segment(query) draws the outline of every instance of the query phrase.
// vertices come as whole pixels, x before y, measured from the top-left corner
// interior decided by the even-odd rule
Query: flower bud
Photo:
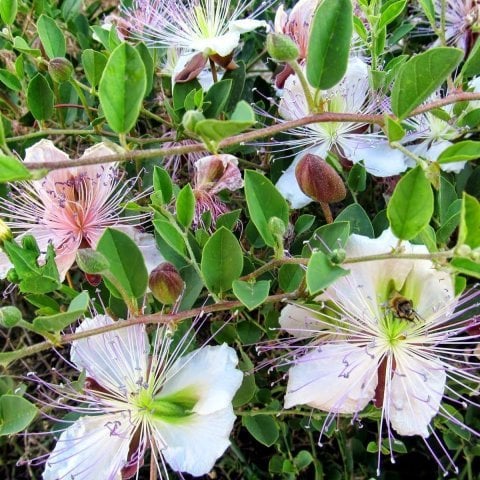
[[[77,264],[81,270],[87,274],[94,275],[99,274],[108,270],[110,266],[108,259],[101,253],[89,248],[83,248],[77,251],[76,260]]]
[[[182,120],[182,124],[185,130],[188,132],[194,133],[196,124],[200,121],[205,120],[204,115],[200,112],[196,110],[187,110],[183,116]]]
[[[57,57],[50,60],[48,66],[48,70],[50,75],[55,82],[60,83],[68,81],[71,77],[73,72],[73,67],[70,61],[61,57]]]
[[[182,293],[184,289],[185,284],[176,268],[170,262],[163,262],[150,273],[149,280],[149,287],[153,295],[157,300],[166,305],[173,305]]]
[[[284,62],[293,61],[297,59],[299,55],[299,49],[295,42],[288,36],[283,34],[275,33],[269,33],[267,37],[266,47],[269,54],[273,59],[280,62]]]
[[[11,306],[0,307],[0,326],[5,328],[9,328],[13,327],[19,323],[22,319],[22,314],[18,308]]]
[[[286,226],[282,219],[274,216],[269,219],[268,223],[268,227],[271,233],[275,236],[283,237],[285,235],[286,231]]]
[[[339,248],[332,250],[332,251],[330,255],[330,259],[332,263],[336,265],[339,264],[343,263],[346,257],[346,251],[343,249]]]
[[[321,203],[333,203],[338,202],[344,199],[346,195],[346,190],[342,179],[338,173],[326,162],[321,157],[311,154],[306,154],[296,166],[295,173],[299,186],[303,193]]]

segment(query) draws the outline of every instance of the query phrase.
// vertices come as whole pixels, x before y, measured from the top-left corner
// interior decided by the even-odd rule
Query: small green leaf
[[[387,215],[393,232],[399,239],[406,240],[410,240],[419,234],[429,223],[433,213],[434,207],[434,199],[431,185],[427,178],[422,168],[419,166],[414,169],[410,170],[398,183],[387,207]]]
[[[480,202],[474,197],[464,192],[463,194],[460,221],[460,225],[457,244],[462,245],[466,244],[473,249],[480,246]]]
[[[40,49],[30,47],[28,43],[21,37],[18,36],[14,38],[13,47],[17,50],[28,55],[32,56],[37,57],[41,56],[41,52]]]
[[[421,6],[432,27],[435,27],[436,23],[436,17],[435,6],[433,0],[419,0],[419,3]]]
[[[38,73],[30,80],[27,91],[27,103],[30,111],[36,120],[48,120],[53,115],[54,107],[54,94],[48,82],[44,76]]]
[[[292,292],[296,290],[300,285],[305,276],[305,272],[301,265],[289,264],[285,264],[280,267],[278,274],[278,280],[280,288],[285,292]]]
[[[323,0],[317,8],[311,25],[308,46],[306,74],[309,82],[313,87],[325,90],[335,86],[344,76],[347,68],[350,50],[350,45],[353,29],[353,13],[351,0]]]
[[[173,192],[173,186],[172,181],[168,172],[163,168],[155,165],[153,176],[153,186],[155,192],[160,192],[162,197],[162,204],[168,204],[172,198]]]
[[[21,161],[13,157],[4,156],[0,154],[0,183],[10,182],[14,181],[23,180],[29,180],[32,176],[31,172],[27,169]]]
[[[153,223],[156,231],[158,234],[167,244],[171,248],[182,257],[186,258],[186,247],[184,239],[180,232],[176,230],[176,228],[166,220],[155,220]]]
[[[345,208],[335,219],[335,223],[340,222],[350,222],[350,233],[354,233],[366,236],[372,238],[374,237],[374,232],[373,227],[368,215],[362,207],[358,204],[354,203]]]
[[[243,268],[243,257],[242,250],[238,241],[234,234],[222,226],[212,236],[205,245],[203,250],[201,264],[201,269],[208,289],[216,293],[226,291],[231,289],[233,281],[239,278]]]
[[[71,302],[67,311],[47,316],[40,316],[34,319],[33,324],[35,328],[46,331],[55,332],[61,331],[81,317],[85,312],[88,307],[90,299],[88,292],[84,291],[75,297]]]
[[[82,54],[81,59],[85,74],[86,77],[91,86],[95,88],[99,83],[104,70],[107,63],[107,57],[103,53],[90,49],[86,49]]]
[[[466,140],[451,145],[441,152],[437,160],[438,163],[441,164],[453,162],[475,160],[480,158],[480,141]]]
[[[108,60],[99,83],[99,97],[101,105],[109,126],[117,133],[125,134],[133,128],[139,115],[147,84],[145,67],[138,51],[127,43],[122,43],[113,51]]]
[[[97,245],[97,251],[104,255],[110,264],[108,282],[111,282],[111,278],[115,278],[115,287],[120,286],[124,292],[118,292],[111,289],[112,293],[116,296],[123,293],[122,297],[127,296],[127,298],[123,298],[127,303],[143,296],[147,288],[148,274],[142,254],[133,239],[121,231],[111,228],[107,228],[100,239]]]
[[[383,10],[381,14],[380,19],[377,25],[377,29],[380,30],[382,29],[395,20],[402,12],[406,6],[407,0],[398,0],[389,3],[387,7]]]
[[[348,175],[347,182],[350,189],[354,192],[361,192],[365,190],[366,186],[366,171],[363,165],[357,163],[353,165],[353,166]]]
[[[451,72],[456,68],[463,58],[464,52],[459,49],[447,47],[436,47],[413,57],[404,64],[399,71],[392,89],[391,101],[394,114],[400,118],[405,118],[414,108],[418,106],[432,94],[446,79]]]
[[[461,70],[461,75],[465,78],[475,77],[480,74],[480,42],[478,37],[474,46],[470,52]]]
[[[222,80],[218,82],[213,84],[209,89],[204,99],[204,103],[209,104],[209,105],[203,112],[206,118],[216,118],[224,109],[224,107],[229,97],[232,86],[232,80],[226,79],[228,80]]]
[[[334,264],[329,259],[327,255],[322,252],[314,252],[310,258],[307,268],[306,279],[308,289],[310,294],[315,294],[327,287],[336,280],[346,275],[350,272]]]
[[[272,416],[264,415],[258,415],[254,416],[242,416],[242,424],[253,437],[260,443],[268,447],[274,444],[277,440],[279,436],[279,429],[278,425]]]
[[[18,91],[22,90],[22,85],[20,81],[17,76],[13,73],[5,69],[0,69],[0,82],[1,82],[10,89],[14,91]]]
[[[327,255],[331,254],[334,249],[343,249],[345,246],[350,234],[350,221],[338,221],[338,217],[333,224],[328,224],[317,228],[302,251],[302,257],[309,257],[314,250],[319,250]]]
[[[26,429],[35,417],[38,410],[33,403],[20,396],[7,394],[0,397],[0,434],[1,436],[14,434]]]
[[[17,0],[0,0],[0,17],[6,25],[12,25],[16,17],[17,13],[18,3],[17,5]]]
[[[237,298],[251,311],[261,305],[268,296],[270,285],[270,280],[262,280],[254,283],[237,280],[235,280],[232,284],[233,291]]]
[[[452,259],[449,265],[457,272],[476,278],[480,279],[480,264],[474,261],[467,258],[457,257]]]
[[[405,135],[405,131],[400,122],[397,121],[389,115],[385,115],[385,132],[388,138],[389,142],[395,142],[401,140]]]
[[[252,170],[246,170],[244,175],[245,187],[244,185],[246,199],[249,213],[252,221],[256,227],[266,244],[272,247],[276,247],[276,240],[269,227],[269,221],[272,217],[276,217],[282,220],[285,225],[288,225],[289,213],[288,205],[286,201],[269,179],[263,175]]]
[[[39,36],[45,51],[49,59],[57,57],[65,57],[66,51],[66,44],[64,35],[54,20],[43,13],[37,23],[37,28]]]
[[[177,218],[179,222],[184,228],[188,229],[192,223],[195,213],[195,197],[192,189],[190,184],[186,184],[180,191],[177,196],[176,203],[176,212]]]

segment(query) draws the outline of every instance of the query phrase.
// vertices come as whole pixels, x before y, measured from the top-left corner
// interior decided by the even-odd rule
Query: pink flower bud
[[[311,154],[306,154],[297,165],[295,171],[296,178],[303,193],[308,196],[321,203],[333,203],[338,202],[344,199],[346,195],[346,190],[342,179],[336,171],[326,162],[321,157]]]
[[[157,300],[166,305],[172,305],[176,302],[183,291],[185,284],[176,268],[170,262],[163,262],[150,273],[149,280],[149,286],[153,295]]]

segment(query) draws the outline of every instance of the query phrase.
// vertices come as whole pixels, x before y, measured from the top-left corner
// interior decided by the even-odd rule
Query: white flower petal
[[[284,198],[288,201],[293,209],[301,208],[307,205],[313,201],[310,197],[306,196],[301,190],[298,184],[295,174],[295,168],[301,157],[297,157],[294,161],[280,177],[275,185]]]
[[[315,317],[314,313],[303,307],[297,305],[289,304],[283,308],[280,314],[279,321],[281,328],[297,338],[307,338],[311,337],[321,329],[322,325]]]
[[[240,33],[235,31],[231,31],[223,35],[215,37],[203,39],[197,39],[192,47],[194,47],[195,50],[200,51],[208,55],[216,53],[221,56],[224,57],[228,55],[238,46],[240,39]]]
[[[398,150],[390,147],[387,141],[380,139],[377,141],[361,142],[357,142],[356,148],[347,148],[344,141],[342,145],[346,157],[350,160],[356,163],[363,161],[366,170],[371,174],[378,177],[387,177],[399,174],[407,169],[409,163],[404,154]]]
[[[94,479],[117,480],[121,479],[121,470],[127,461],[129,446],[133,428],[130,418],[126,415],[118,414],[114,415],[105,415],[85,416],[80,418],[62,433],[47,461],[43,475],[44,480],[72,479],[79,480],[90,480]]]
[[[241,371],[235,368],[238,362],[236,351],[224,344],[217,346],[207,346],[196,350],[180,358],[168,369],[167,378],[157,398],[165,397],[184,390],[192,391],[198,400],[192,410],[198,414],[205,415],[221,410],[230,405],[233,397],[242,383],[243,375]]]
[[[87,376],[97,381],[101,386],[114,392],[120,392],[126,396],[131,392],[137,392],[139,384],[145,383],[147,376],[147,369],[149,349],[148,338],[143,325],[135,325],[73,341],[71,351],[71,360],[79,370],[85,369]],[[114,322],[110,317],[103,315],[98,315],[93,318],[86,318],[76,330],[76,333],[99,327],[113,324]]]
[[[426,158],[431,161],[436,161],[442,152],[447,148],[453,144],[452,142],[445,140],[441,141],[433,142],[432,143],[425,153]],[[444,171],[458,173],[462,171],[466,164],[466,161],[460,161],[454,162],[444,163],[440,164],[440,168]]]
[[[154,421],[154,433],[158,447],[166,460],[173,470],[180,472],[185,472],[195,476],[205,475],[212,469],[216,461],[230,445],[229,438],[235,419],[232,406],[223,409],[207,415],[194,414],[180,422],[170,423]]]
[[[249,19],[245,19],[237,20],[230,22],[229,27],[229,31],[241,34],[249,32],[261,27],[264,27],[269,32],[269,26],[267,22],[262,20]]]
[[[337,344],[328,344],[318,348],[297,359],[295,365],[289,369],[289,377],[285,402],[285,408],[290,408],[296,405],[308,405],[331,413],[354,413],[362,410],[373,397],[377,383],[377,359],[371,357],[372,352],[348,343],[339,343]]]
[[[430,360],[416,358],[407,352],[403,355],[396,355],[397,367],[392,380],[387,407],[387,416],[393,428],[401,435],[420,435],[424,437],[429,437],[428,426],[432,418],[438,413],[446,382],[446,374],[442,366],[435,362]]]

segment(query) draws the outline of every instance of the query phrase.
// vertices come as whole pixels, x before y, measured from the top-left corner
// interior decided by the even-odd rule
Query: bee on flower
[[[397,435],[421,437],[443,471],[448,471],[430,444],[434,441],[455,470],[455,463],[435,431],[431,421],[438,415],[479,437],[478,432],[462,422],[442,400],[461,408],[477,404],[473,398],[480,379],[476,366],[475,349],[480,339],[480,331],[473,329],[472,317],[479,308],[478,291],[470,291],[460,298],[455,295],[453,282],[449,273],[438,269],[430,260],[389,259],[349,264],[350,273],[332,284],[316,300],[317,306],[294,304],[283,307],[280,318],[281,328],[297,338],[288,340],[288,351],[279,363],[289,367],[285,408],[306,405],[327,412],[322,434],[339,415],[352,415],[352,423],[371,401],[380,411],[378,469],[380,469],[382,437],[386,435],[390,451]],[[398,239],[387,229],[377,240],[353,234],[345,246],[348,257],[359,257],[390,253],[398,247]],[[402,242],[402,253],[426,254],[428,250],[423,246]]]

